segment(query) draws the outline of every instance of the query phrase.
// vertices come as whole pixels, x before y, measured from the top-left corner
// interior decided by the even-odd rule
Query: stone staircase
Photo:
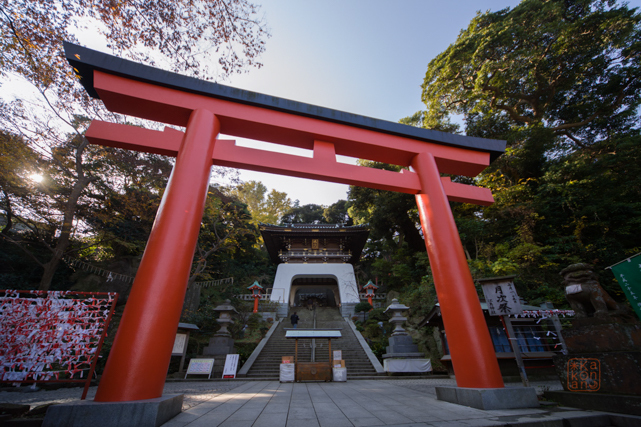
[[[317,308],[315,312],[305,309],[296,310],[300,318],[298,328],[314,328],[314,313],[316,318],[316,329],[341,329],[341,339],[332,339],[332,350],[341,350],[347,369],[347,379],[367,378],[379,375],[367,356],[350,326],[341,316],[338,308]],[[246,378],[251,379],[279,380],[281,356],[295,356],[295,339],[285,339],[285,329],[292,328],[288,318],[279,324],[247,373]],[[315,344],[315,362],[327,362],[329,358],[328,340],[324,339],[298,339],[298,361],[312,361],[312,348]]]

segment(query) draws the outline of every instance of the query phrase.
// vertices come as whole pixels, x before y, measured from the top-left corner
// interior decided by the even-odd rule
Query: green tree
[[[540,146],[531,150],[535,152],[553,149],[552,141],[567,149],[582,148],[607,138],[614,132],[626,129],[637,120],[637,108],[641,100],[641,15],[610,0],[524,0],[516,8],[478,14],[452,45],[430,62],[423,86],[422,100],[428,106],[422,121],[426,124],[445,122],[452,113],[466,115],[468,130],[486,126],[490,123],[508,123],[510,128],[524,131],[520,144]]]
[[[640,246],[629,237],[638,232],[639,216],[635,210],[640,195],[633,161],[639,154],[638,134],[641,87],[641,17],[636,10],[612,1],[586,0],[524,0],[516,8],[478,14],[452,45],[430,62],[425,78],[422,97],[428,109],[404,120],[414,124],[448,124],[452,113],[463,115],[467,135],[503,139],[508,141],[507,151],[474,182],[492,189],[496,202],[488,208],[453,204],[454,212],[473,273],[478,276],[518,274],[517,283],[524,296],[534,302],[550,299],[557,303],[564,303],[557,272],[571,262],[586,261],[602,268],[638,250]],[[601,279],[608,289],[611,280],[604,273]]]
[[[100,161],[110,150],[90,148],[83,135],[89,120],[80,117],[111,117],[111,121],[124,121],[101,108],[101,103],[91,100],[73,77],[62,50],[62,41],[76,42],[78,33],[89,30],[100,32],[115,53],[152,64],[169,65],[174,70],[205,78],[221,78],[252,66],[260,66],[258,59],[268,35],[261,20],[256,18],[259,9],[246,0],[182,1],[169,2],[162,0],[123,2],[100,1],[88,3],[63,1],[52,5],[31,0],[0,0],[0,25],[2,29],[0,40],[0,78],[5,87],[25,82],[32,89],[22,89],[18,97],[8,97],[0,109],[0,130],[6,134],[19,135],[32,150],[47,159],[58,171],[56,187],[47,187],[46,197],[31,198],[30,202],[39,201],[41,213],[52,200],[49,215],[58,217],[55,222],[30,218],[32,231],[39,236],[39,241],[49,248],[50,258],[37,261],[44,271],[39,285],[40,289],[48,289],[61,258],[69,248],[74,234],[78,234],[79,204],[100,181],[92,165]],[[209,63],[216,64],[213,69],[207,67]],[[216,62],[208,61],[213,56]]]
[[[300,206],[297,202],[296,204],[281,216],[280,221],[281,224],[295,223],[304,224],[318,224],[325,223],[324,213],[325,209],[323,206],[315,204],[309,204]]]
[[[417,226],[419,223],[418,212],[414,196],[406,194],[382,190],[376,190],[363,187],[350,186],[348,195],[349,205],[349,213],[356,224],[370,224],[370,239],[375,241],[382,239],[399,248],[406,244],[413,251],[425,251],[425,245]],[[399,171],[401,167],[376,162],[360,161],[360,165],[381,169]]]
[[[292,203],[286,193],[273,190],[268,193],[265,185],[257,181],[249,181],[238,185],[230,192],[242,202],[246,204],[252,217],[252,223],[256,225],[260,223],[276,224],[283,213],[290,209]]]

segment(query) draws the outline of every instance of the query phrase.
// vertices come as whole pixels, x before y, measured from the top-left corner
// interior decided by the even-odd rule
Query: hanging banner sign
[[[489,314],[492,316],[513,315],[520,315],[522,311],[520,300],[511,277],[507,278],[481,279],[482,287],[485,297]]]
[[[239,354],[227,354],[223,372],[222,378],[235,378],[236,376],[238,366],[239,362]]]
[[[615,265],[610,267],[614,274],[618,282],[636,313],[639,318],[641,318],[641,254],[639,254]]]

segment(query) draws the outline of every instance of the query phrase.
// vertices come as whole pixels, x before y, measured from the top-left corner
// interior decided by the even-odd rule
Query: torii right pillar
[[[480,305],[458,232],[434,157],[429,153],[420,153],[413,158],[412,167],[419,176],[421,191],[416,197],[420,219],[443,320],[447,333],[447,338],[458,387],[437,387],[437,399],[487,410],[530,407],[538,406],[535,388],[505,388],[492,342]]]

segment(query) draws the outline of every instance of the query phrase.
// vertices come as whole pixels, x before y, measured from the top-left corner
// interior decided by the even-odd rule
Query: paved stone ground
[[[166,383],[163,394],[184,394],[183,411],[186,411],[221,394],[226,393],[244,384],[245,381],[236,380],[232,381],[205,381],[171,382]],[[14,391],[0,391],[0,402],[5,403],[29,404],[32,409],[38,406],[53,403],[69,403],[80,399],[83,389],[80,387],[32,391],[31,386],[24,386]],[[456,386],[455,379],[395,379],[382,381],[391,381],[392,384],[436,397],[435,386]],[[559,381],[538,381],[530,384],[537,388],[537,393],[541,394],[546,390],[563,390]],[[87,397],[89,401],[94,398],[97,387],[90,387]],[[520,383],[509,383],[510,387],[523,385]]]
[[[181,413],[163,425],[163,427],[352,427],[381,426],[409,427],[500,426],[555,427],[576,426],[604,427],[614,425],[641,425],[641,416],[623,424],[613,423],[611,414],[567,408],[547,407],[485,411],[437,400],[433,394],[436,385],[454,385],[452,380],[355,380],[344,383],[311,382],[307,383],[280,383],[276,381],[248,382],[228,392],[217,396]],[[536,384],[542,388],[556,386],[553,384]]]
[[[436,400],[435,386],[455,386],[455,379],[422,379],[400,378],[375,380],[356,380],[343,383],[280,383],[276,381],[249,381],[245,380],[170,382],[165,385],[164,394],[184,394],[183,412],[162,426],[165,427],[317,427],[401,426],[405,427],[504,426],[520,425],[553,427],[560,426],[614,426],[609,414],[568,408],[546,407],[506,410],[484,411]],[[32,409],[40,405],[78,401],[82,393],[82,388],[65,388],[51,391],[41,390],[32,392],[28,386],[16,392],[0,391],[0,402],[29,404]],[[531,383],[541,395],[546,390],[559,390],[562,386],[557,380]],[[641,416],[630,423],[626,421],[626,426],[641,425]],[[87,399],[94,398],[97,387],[91,387]],[[522,387],[521,383],[508,383],[508,387]]]
[[[202,381],[180,382],[170,382],[166,383],[163,394],[184,394],[183,411],[188,410],[221,394],[226,393],[245,383],[244,381]],[[55,390],[44,390],[32,391],[31,386],[20,387],[20,391],[0,391],[0,403],[29,404],[33,410],[37,406],[54,403],[68,403],[80,400],[83,391],[83,387],[66,388],[62,388]],[[87,400],[93,400],[97,389],[95,386],[88,389]]]

